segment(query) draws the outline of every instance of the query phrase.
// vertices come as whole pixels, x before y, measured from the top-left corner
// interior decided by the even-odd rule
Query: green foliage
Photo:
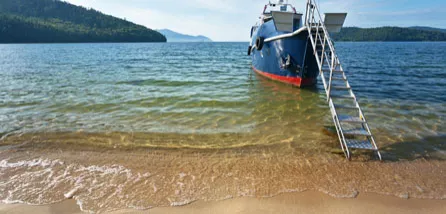
[[[439,31],[426,30],[410,28],[392,27],[368,28],[347,27],[343,28],[341,32],[333,34],[332,37],[335,41],[446,41],[446,33]]]
[[[431,27],[417,26],[412,26],[414,27],[410,27],[408,28],[421,30],[432,31],[438,31],[446,33],[446,29],[435,28]]]
[[[0,0],[0,43],[52,43],[75,42],[166,42],[166,38],[161,34],[156,31],[147,28],[143,26],[134,24],[125,20],[106,15],[94,10],[76,6],[57,0]]]

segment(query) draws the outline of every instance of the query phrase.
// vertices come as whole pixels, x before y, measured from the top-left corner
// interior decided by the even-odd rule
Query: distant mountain
[[[434,31],[445,32],[446,34],[446,29],[436,28],[431,27],[419,26],[412,26],[414,27],[410,27],[408,28],[421,30]]]
[[[167,39],[167,42],[212,42],[212,40],[204,36],[195,36],[187,35],[179,33],[166,29],[162,29],[157,31],[164,35]]]
[[[0,0],[0,43],[54,43],[89,42],[166,42],[166,38],[161,34],[155,31],[119,18],[104,14],[95,10],[73,5],[59,0]]]
[[[335,33],[330,36],[336,41],[446,41],[446,32],[442,32],[437,30],[424,30],[427,28],[421,29],[412,28],[390,27],[367,28],[349,27],[344,27],[340,33]]]

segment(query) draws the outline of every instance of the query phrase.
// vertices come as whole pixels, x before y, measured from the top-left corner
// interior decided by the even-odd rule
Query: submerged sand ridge
[[[423,157],[409,160],[377,162],[366,153],[351,162],[346,161],[342,155],[328,152],[330,147],[313,149],[296,146],[294,140],[290,139],[277,144],[258,146],[244,146],[228,148],[176,148],[136,147],[103,143],[102,145],[96,142],[108,142],[120,134],[115,133],[110,135],[77,133],[53,134],[47,133],[7,137],[4,141],[0,151],[0,200],[5,203],[50,204],[73,198],[83,211],[104,212],[119,209],[146,209],[155,207],[184,205],[198,200],[211,201],[245,196],[254,197],[269,197],[288,192],[299,192],[308,190],[319,191],[335,197],[354,197],[362,193],[377,193],[405,198],[446,199],[446,165],[442,159]],[[83,144],[80,135],[94,141],[92,144]],[[197,135],[194,140],[202,141],[210,136],[201,138]],[[77,136],[78,144],[73,142],[73,136]]]

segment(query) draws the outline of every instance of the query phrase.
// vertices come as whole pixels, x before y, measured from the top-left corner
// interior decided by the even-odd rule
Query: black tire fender
[[[249,46],[248,49],[248,56],[252,55],[251,54],[252,46]]]
[[[260,50],[258,51],[262,50],[262,49],[264,45],[264,38],[262,37],[257,37],[256,42],[256,46],[257,50]]]

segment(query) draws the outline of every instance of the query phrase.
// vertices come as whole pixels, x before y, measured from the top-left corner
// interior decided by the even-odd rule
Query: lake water
[[[176,205],[200,199],[209,200],[241,196],[270,196],[286,191],[316,189],[337,196],[351,196],[352,192],[365,191],[424,198],[446,198],[445,173],[435,174],[437,170],[445,168],[446,148],[446,43],[338,43],[336,45],[339,56],[383,154],[385,160],[392,163],[360,162],[370,156],[358,153],[359,163],[347,163],[339,152],[338,138],[326,131],[332,124],[321,83],[315,88],[300,89],[265,79],[253,73],[250,67],[250,57],[246,56],[247,43],[85,44],[0,45],[0,134],[4,145],[0,151],[0,199],[4,202],[21,202],[34,204],[53,203],[64,199],[63,194],[73,191],[84,210],[101,210],[105,207],[119,208],[132,206],[142,208],[164,205]],[[111,176],[119,181],[123,172],[129,179],[146,178],[155,179],[149,185],[154,194],[134,192],[139,199],[130,206],[128,201],[100,206],[92,203],[108,198],[106,193],[94,199],[87,197],[97,190],[89,179],[98,173],[103,176],[99,180],[107,186]],[[245,161],[245,166],[240,169],[239,179],[249,177],[249,170],[263,164],[268,175],[256,171],[255,177],[270,179],[280,173],[288,175],[290,179],[280,183],[270,181],[252,186],[254,182],[230,183],[215,171],[199,172],[193,176],[203,184],[221,178],[220,183],[200,188],[190,186],[192,181],[184,181],[195,170],[200,170],[193,165],[204,160],[216,160],[226,174],[233,171],[234,164]],[[359,181],[373,167],[378,178],[364,186],[340,181],[335,185],[323,189],[324,176],[304,176],[303,172],[314,172],[314,166],[329,166],[326,170],[334,174],[339,173],[339,165],[347,165],[343,172],[349,174],[352,166],[363,174],[350,174]],[[407,184],[378,191],[370,187],[373,183],[392,182],[377,175],[399,170],[407,175]],[[48,148],[82,152],[83,147],[92,152],[112,149],[116,153],[105,155],[102,160],[71,155],[57,156],[53,150],[47,152]],[[147,149],[153,149],[173,159],[168,163],[149,167],[140,164],[148,159],[154,161],[153,157],[144,159]],[[146,171],[164,167],[166,171],[163,177],[180,179],[180,187],[163,183]],[[36,172],[27,182],[32,188],[43,189],[34,193],[38,200],[23,193],[27,187],[11,189],[15,185],[23,184],[23,177]],[[420,178],[405,171],[408,167],[417,170],[423,168],[434,184],[420,185]],[[281,163],[281,167],[307,163],[314,161],[297,176],[287,167],[275,172],[274,165]],[[49,177],[44,172],[50,168],[61,177],[60,186],[47,187],[52,183],[41,182]],[[21,149],[37,151],[28,157],[22,156]],[[73,170],[72,176],[63,176],[67,169]],[[136,186],[120,186],[128,192]],[[138,158],[129,160],[129,154],[139,154]],[[79,178],[83,178],[84,185],[76,186]],[[290,178],[301,178],[301,183],[292,182]],[[274,159],[263,162],[262,156]],[[172,166],[172,162],[178,161],[177,169]],[[186,160],[190,167],[180,166]],[[419,160],[428,160],[428,167]],[[166,190],[158,195],[160,186]],[[303,181],[312,178],[312,184]]]

